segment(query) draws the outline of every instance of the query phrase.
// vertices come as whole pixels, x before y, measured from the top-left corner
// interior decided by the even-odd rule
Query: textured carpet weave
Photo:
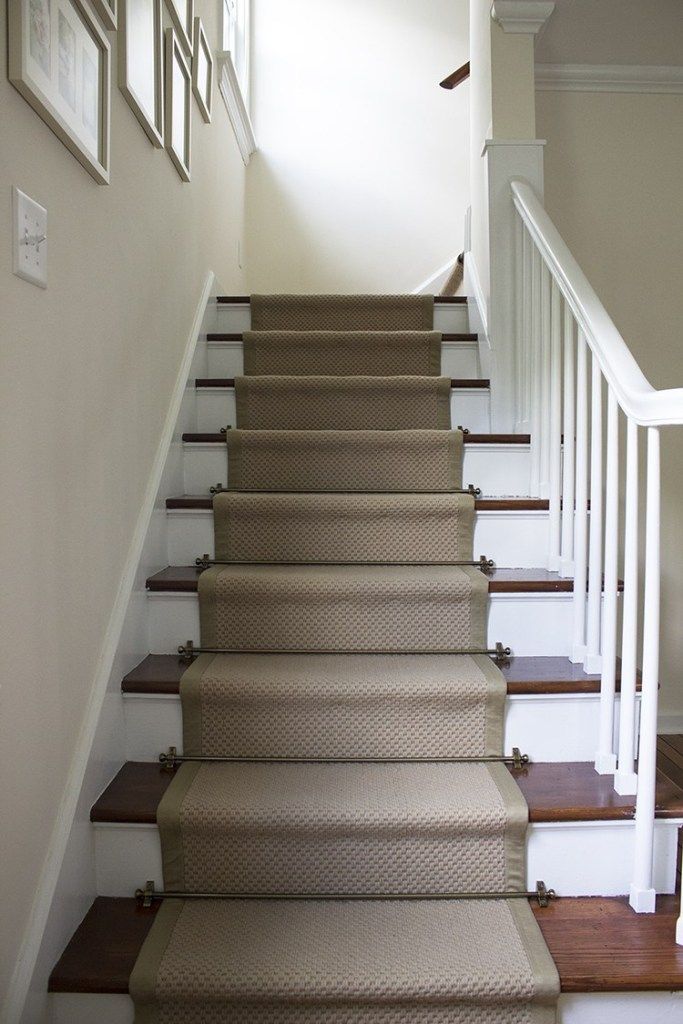
[[[218,559],[250,561],[449,561],[473,559],[474,498],[470,495],[454,494],[248,494],[237,492],[221,492],[214,499],[215,554]]]
[[[326,376],[251,376],[235,378],[237,428],[247,429],[326,430],[399,430],[408,427],[420,429],[448,429],[450,425],[450,379],[445,377],[396,376],[392,377],[365,376],[349,377]]]
[[[215,557],[234,564],[215,565],[200,574],[198,590],[202,646],[226,653],[199,655],[181,679],[184,754],[220,760],[184,763],[176,772],[157,809],[165,889],[202,898],[164,900],[129,980],[137,1024],[553,1024],[560,981],[528,903],[496,897],[526,886],[525,839],[529,810],[506,764],[445,760],[502,754],[506,682],[487,655],[456,652],[487,647],[488,578],[475,567],[446,564],[473,559],[474,499],[454,492],[461,486],[463,432],[450,430],[450,382],[440,376],[439,336],[433,333],[433,299],[419,296],[257,296],[252,299],[252,330],[245,337],[245,377],[237,379],[237,429],[227,431],[228,489],[214,498]],[[446,896],[491,893],[493,900],[448,900]]]
[[[252,295],[251,300],[251,326],[254,331],[278,330],[301,331],[427,331],[433,328],[434,298],[428,295],[404,295],[400,296],[378,295]]]
[[[462,432],[438,430],[356,431],[335,430],[303,431],[271,430],[229,430],[227,436],[229,487],[234,489],[285,490],[399,491],[403,490],[436,491],[452,490],[461,486]]]
[[[442,334],[431,331],[271,331],[247,331],[243,336],[244,362],[244,374],[323,375],[438,375],[440,371]]]
[[[423,655],[328,655],[237,654],[231,655],[201,655],[183,675],[180,690],[183,714],[184,749],[189,755],[278,757],[448,757],[456,751],[462,756],[498,754],[501,750],[505,683],[500,671],[487,656]]]
[[[204,572],[198,579],[202,646],[241,650],[368,651],[448,651],[461,647],[482,647],[486,642],[485,613],[488,589],[487,579],[478,569],[443,566],[216,566]]]

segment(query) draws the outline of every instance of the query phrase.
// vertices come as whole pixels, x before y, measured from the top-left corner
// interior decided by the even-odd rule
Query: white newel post
[[[544,140],[510,140],[488,139],[483,151],[488,181],[490,288],[488,335],[490,350],[490,375],[494,397],[491,430],[497,433],[514,432],[518,424],[525,419],[526,410],[517,408],[519,394],[517,375],[521,358],[530,351],[526,344],[518,355],[517,327],[522,319],[518,315],[516,293],[516,260],[518,256],[518,244],[516,232],[516,217],[510,186],[512,179],[526,180],[543,201],[543,154]]]

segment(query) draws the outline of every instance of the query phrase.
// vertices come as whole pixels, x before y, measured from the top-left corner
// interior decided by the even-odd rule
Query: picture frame
[[[120,89],[151,142],[156,148],[164,148],[164,56],[162,8],[162,0],[121,0],[119,17],[118,60],[118,77]]]
[[[92,4],[104,25],[106,29],[113,31],[117,30],[118,12],[119,0],[91,0]]]
[[[82,0],[14,0],[8,7],[8,79],[66,147],[99,184],[108,184],[110,179],[110,120],[111,52],[110,43],[88,4]]]
[[[165,0],[166,6],[170,16],[172,24],[188,56],[192,57],[194,10],[194,0]]]
[[[192,73],[179,38],[173,28],[167,28],[166,33],[165,90],[165,142],[166,148],[182,180],[186,182],[190,182],[191,150],[191,119]]]
[[[200,17],[195,17],[194,22],[192,71],[192,89],[201,114],[205,123],[211,123],[211,118],[214,66],[212,52]]]

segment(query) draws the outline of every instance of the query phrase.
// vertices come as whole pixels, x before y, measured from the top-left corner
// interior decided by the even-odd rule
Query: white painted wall
[[[545,171],[546,208],[605,305],[646,376],[657,389],[683,385],[683,290],[680,279],[683,262],[683,239],[680,171],[683,164],[683,96],[574,92],[538,92],[537,97],[538,134],[547,139]],[[683,658],[683,572],[683,532],[680,525],[683,500],[683,436],[679,427],[663,430],[663,576],[661,708],[664,713],[683,712],[683,690],[680,683]]]
[[[468,204],[468,84],[451,93],[438,87],[439,81],[468,59],[468,0],[253,0],[252,114],[259,145],[247,175],[247,238],[250,288],[254,291],[401,291],[414,289],[462,249],[464,213]]]
[[[0,613],[5,643],[0,701],[1,840],[0,1000],[5,997],[36,896],[44,901],[41,880],[54,869],[55,836],[66,783],[88,707],[107,628],[193,318],[207,270],[214,270],[227,289],[244,290],[244,280],[236,264],[237,242],[243,231],[244,168],[218,91],[214,96],[214,122],[207,127],[193,109],[193,181],[183,184],[165,152],[153,149],[115,84],[116,38],[113,34],[112,185],[98,186],[1,74],[0,79],[0,331],[0,478],[3,484],[0,525],[3,583]],[[10,244],[10,184],[15,184],[49,208],[49,287],[43,292],[12,275]],[[212,46],[218,46],[218,4],[211,0],[196,0]],[[79,913],[78,889],[89,882],[81,876],[67,889],[69,914]],[[0,52],[6,54],[5,17],[0,18]],[[101,754],[115,760],[114,745]]]

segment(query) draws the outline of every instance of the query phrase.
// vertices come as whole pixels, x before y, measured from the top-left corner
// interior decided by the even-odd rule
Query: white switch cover
[[[43,288],[47,288],[47,267],[48,253],[47,230],[47,210],[41,206],[17,188],[13,186],[13,270],[16,275]]]

